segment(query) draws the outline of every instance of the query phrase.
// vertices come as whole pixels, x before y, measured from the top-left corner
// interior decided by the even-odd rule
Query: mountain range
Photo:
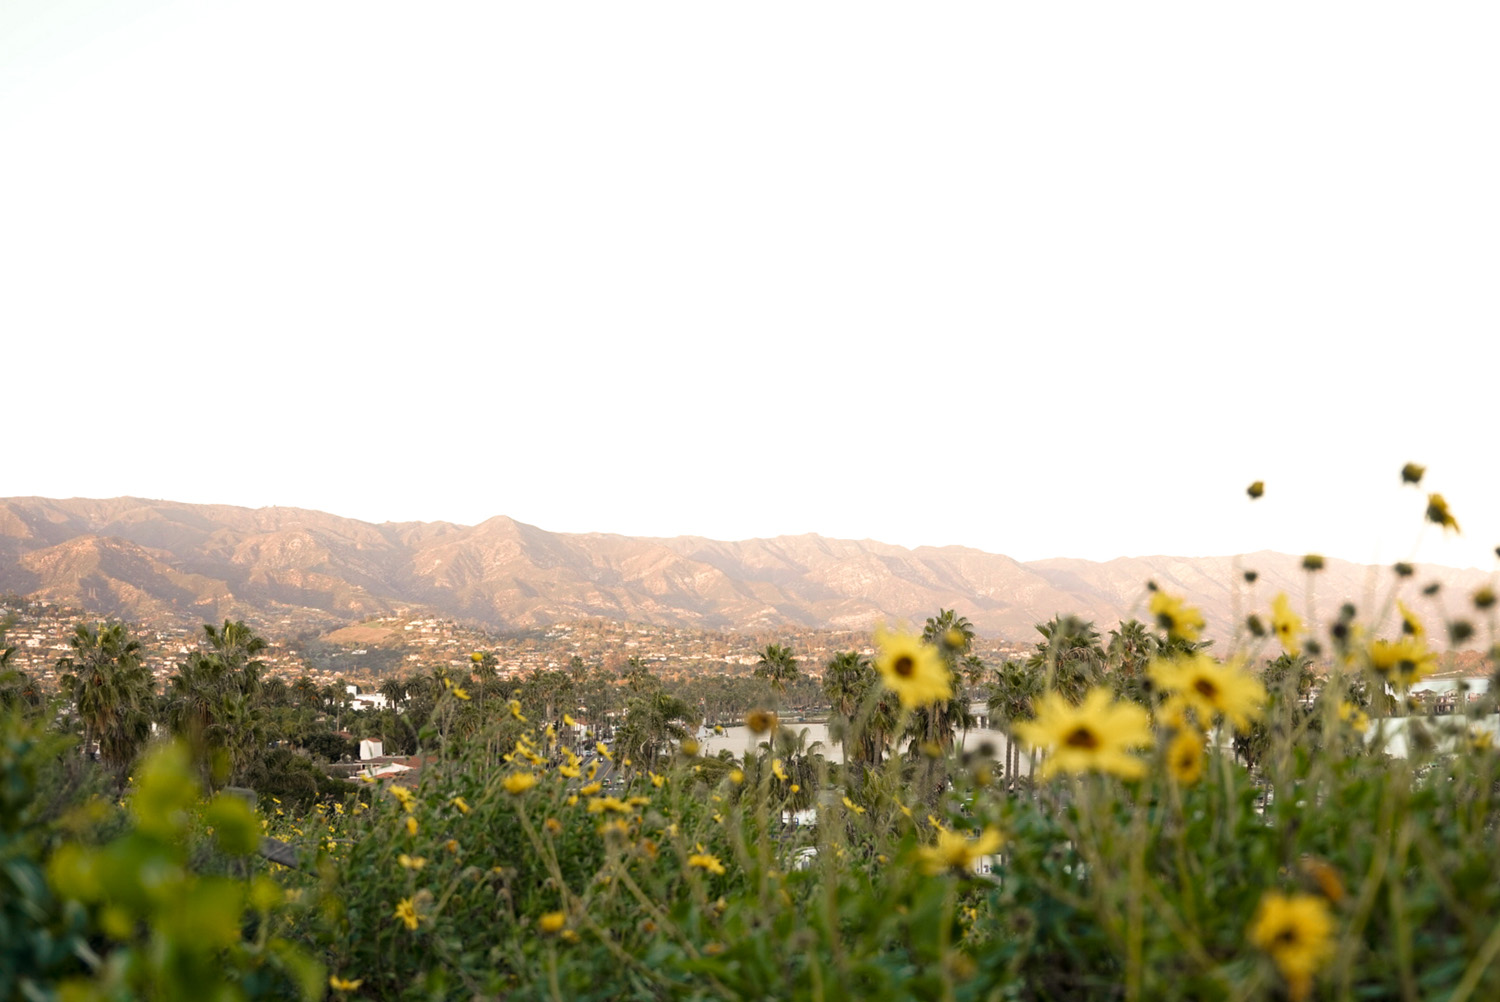
[[[281,507],[255,509],[132,498],[60,500],[20,496],[0,500],[0,590],[140,621],[166,619],[196,623],[232,616],[255,622],[296,620],[331,625],[404,610],[423,611],[505,630],[594,617],[692,628],[766,631],[782,626],[864,630],[880,622],[918,624],[941,608],[957,609],[983,634],[1025,643],[1035,639],[1034,625],[1062,612],[1079,615],[1105,630],[1132,616],[1147,619],[1148,582],[1184,596],[1205,614],[1208,636],[1228,637],[1250,611],[1265,611],[1275,593],[1285,591],[1301,611],[1309,579],[1314,582],[1314,609],[1325,624],[1347,599],[1364,611],[1386,607],[1395,578],[1391,570],[1330,559],[1314,577],[1301,569],[1301,557],[1269,552],[1214,557],[1136,556],[1103,562],[1059,558],[1028,562],[964,547],[906,547],[808,534],[731,542],[695,537],[643,538],[601,533],[561,534],[498,516],[471,527],[443,522],[369,523],[315,511]],[[1425,567],[1401,591],[1409,603],[1444,602],[1456,616],[1468,607],[1468,593],[1492,580],[1484,571]],[[1419,588],[1435,580],[1444,586],[1434,598],[1421,598]]]

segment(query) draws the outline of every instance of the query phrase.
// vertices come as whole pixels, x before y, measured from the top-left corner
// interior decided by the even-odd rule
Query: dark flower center
[[[1295,928],[1291,927],[1286,927],[1278,931],[1273,941],[1274,945],[1278,947],[1288,947],[1296,945],[1299,937]]]
[[[909,655],[904,654],[897,657],[893,665],[893,669],[897,675],[904,677],[909,677],[913,675],[915,671],[915,660]]]
[[[1217,685],[1207,678],[1200,677],[1193,682],[1194,690],[1207,699],[1211,701],[1215,700],[1219,691]]]
[[[1064,739],[1063,744],[1068,747],[1088,751],[1099,749],[1101,743],[1097,735],[1086,726],[1080,725],[1070,732]]]

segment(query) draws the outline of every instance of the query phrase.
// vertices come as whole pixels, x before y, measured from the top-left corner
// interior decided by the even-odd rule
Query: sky
[[[1348,4],[437,3],[115,0],[4,0],[0,17],[0,378],[6,420],[0,496],[114,497],[311,508],[367,520],[476,522],[501,514],[554,531],[740,539],[810,532],[908,545],[962,545],[1022,558],[1232,554],[1268,548],[1379,563],[1400,559],[1491,568],[1500,533],[1494,402],[1500,359],[1499,7]],[[1446,496],[1463,534],[1422,527],[1427,489]],[[1428,465],[1422,490],[1399,485],[1406,461]]]

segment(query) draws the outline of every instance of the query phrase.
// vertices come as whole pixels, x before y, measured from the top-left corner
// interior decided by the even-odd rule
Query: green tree
[[[149,737],[154,697],[154,680],[142,662],[140,643],[130,638],[123,623],[115,622],[104,624],[78,624],[70,638],[71,653],[59,659],[56,667],[65,690],[71,697],[83,727],[83,753],[91,755],[97,743],[98,758],[121,778]]]
[[[1048,687],[1056,691],[1071,703],[1078,704],[1090,689],[1102,682],[1107,656],[1100,645],[1100,635],[1092,623],[1070,616],[1055,616],[1048,622],[1034,625],[1043,638],[1027,660],[1028,667],[1040,671]]]
[[[173,732],[183,738],[192,751],[205,785],[213,789],[246,771],[264,751],[266,740],[263,716],[257,703],[264,664],[254,657],[266,648],[266,642],[242,622],[226,621],[221,629],[205,623],[201,649],[191,653],[169,682],[166,719]]]
[[[796,679],[799,674],[798,660],[791,649],[778,644],[769,644],[758,653],[759,659],[753,671],[753,675],[768,682],[779,703],[785,694],[788,683]]]

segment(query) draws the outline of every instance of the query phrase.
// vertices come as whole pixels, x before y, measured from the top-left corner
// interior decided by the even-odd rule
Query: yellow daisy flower
[[[738,785],[743,784],[745,777],[744,773],[741,769],[735,768],[730,770],[728,777],[733,784]]]
[[[1280,641],[1285,651],[1295,657],[1300,654],[1300,643],[1299,638],[1303,628],[1302,620],[1291,609],[1285,592],[1277,594],[1272,603],[1272,629]]]
[[[1003,842],[1002,836],[994,828],[987,828],[973,841],[963,833],[940,829],[936,844],[932,846],[919,848],[916,853],[917,862],[927,875],[934,876],[947,872],[966,873],[970,871],[977,860],[998,850]]]
[[[527,718],[521,713],[521,705],[519,701],[513,699],[508,702],[509,711],[513,718],[523,722],[527,722]]]
[[[1079,707],[1072,706],[1058,693],[1048,692],[1040,699],[1035,719],[1015,725],[1017,736],[1031,748],[1051,752],[1041,766],[1040,777],[1046,779],[1059,772],[1080,773],[1095,771],[1112,774],[1129,779],[1145,774],[1145,764],[1136,756],[1129,754],[1129,749],[1149,746],[1153,743],[1149,716],[1145,709],[1133,704],[1116,702],[1107,689],[1094,688]]]
[[[416,836],[419,826],[416,818],[412,816],[407,816],[405,820],[405,826],[409,836]]]
[[[449,802],[463,814],[469,814],[471,809],[463,797],[459,796],[455,796]]]
[[[1284,895],[1271,891],[1263,896],[1248,935],[1253,943],[1268,954],[1287,982],[1289,995],[1294,1000],[1302,1000],[1309,993],[1313,976],[1333,952],[1334,922],[1324,898],[1307,894]]]
[[[764,734],[777,728],[779,722],[777,714],[763,709],[753,709],[746,714],[746,726],[752,734]]]
[[[1398,600],[1397,605],[1401,620],[1401,627],[1403,635],[1408,635],[1420,640],[1425,639],[1425,628],[1414,612],[1403,602]]]
[[[626,802],[612,796],[591,798],[587,806],[587,811],[591,814],[609,812],[624,813],[631,813],[631,806]]]
[[[688,862],[689,866],[703,869],[713,874],[722,875],[726,873],[726,869],[716,856],[704,853],[690,855]]]
[[[363,979],[344,979],[337,976],[330,976],[329,980],[329,984],[332,989],[336,991],[355,991],[362,985]]]
[[[1369,719],[1367,714],[1351,703],[1344,701],[1339,704],[1338,711],[1339,719],[1361,734],[1365,733],[1369,726]]]
[[[936,648],[923,642],[915,634],[891,632],[881,628],[876,631],[875,638],[878,649],[875,665],[886,688],[895,692],[904,708],[916,708],[952,698],[950,673]]]
[[[595,781],[579,789],[579,794],[586,796],[591,796],[599,792],[603,786],[602,782]]]
[[[771,770],[774,776],[785,783],[789,778],[783,767],[783,761],[779,758],[775,758],[772,763]]]
[[[405,811],[409,813],[413,810],[414,802],[414,795],[411,790],[398,785],[390,787],[390,792],[393,798],[397,800]]]
[[[1201,612],[1196,608],[1185,605],[1183,599],[1160,590],[1153,592],[1150,602],[1150,611],[1158,626],[1168,633],[1169,637],[1190,642],[1197,642],[1205,625]]]
[[[1433,493],[1428,495],[1428,505],[1426,511],[1426,518],[1430,521],[1456,533],[1461,533],[1458,523],[1450,511],[1447,503],[1441,494]]]
[[[1190,786],[1196,784],[1203,774],[1205,744],[1202,735],[1197,730],[1187,729],[1178,733],[1169,744],[1167,750],[1167,765],[1169,774],[1179,785]]]
[[[1194,710],[1200,724],[1206,726],[1219,716],[1224,716],[1240,734],[1248,732],[1251,722],[1261,716],[1267,695],[1262,683],[1245,670],[1240,659],[1223,665],[1205,653],[1197,652],[1168,659],[1154,658],[1148,666],[1148,674],[1157,685]]]
[[[404,898],[399,901],[394,912],[394,917],[401,919],[409,930],[414,930],[418,928],[419,920],[412,898]]]
[[[505,778],[503,785],[506,791],[514,795],[519,795],[527,791],[537,783],[537,777],[531,773],[513,773]]]
[[[555,911],[544,914],[539,918],[538,926],[544,934],[554,934],[560,932],[566,924],[566,914],[560,911]]]
[[[398,863],[404,868],[412,870],[420,870],[425,866],[426,858],[419,856],[413,856],[403,853],[398,856]]]
[[[842,801],[846,808],[857,814],[862,814],[866,813],[866,808],[855,803],[846,795],[842,797]]]
[[[1393,685],[1410,686],[1435,670],[1437,658],[1418,637],[1407,635],[1393,641],[1377,639],[1366,646],[1364,656],[1366,665]]]

